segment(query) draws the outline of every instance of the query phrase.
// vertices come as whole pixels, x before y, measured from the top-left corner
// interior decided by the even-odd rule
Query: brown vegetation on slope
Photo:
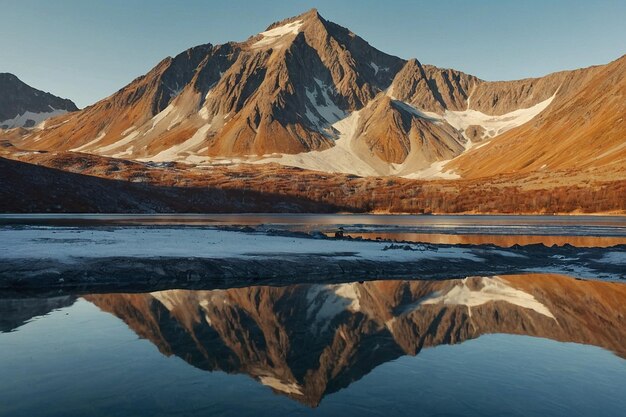
[[[141,192],[145,199],[159,201],[158,205],[136,206],[132,208],[109,206],[108,211],[150,212],[155,211],[223,212],[262,211],[288,212],[295,209],[293,205],[280,203],[307,201],[295,211],[403,212],[414,213],[626,213],[626,181],[595,178],[593,172],[559,172],[550,174],[518,175],[502,175],[486,180],[425,181],[383,177],[359,177],[351,175],[321,173],[271,164],[261,167],[254,165],[223,166],[206,169],[192,168],[183,164],[156,165],[69,152],[71,153],[27,153],[7,154],[21,161],[20,165],[12,167],[12,177],[7,176],[6,163],[0,169],[1,186],[7,198],[3,198],[0,207],[4,211],[53,211],[69,211],[63,207],[52,207],[49,196],[61,193],[58,200],[66,205],[86,197],[71,190],[82,183],[98,177],[117,184],[133,183],[136,187],[133,192]],[[45,188],[40,187],[42,177],[19,176],[20,170],[32,167],[31,163],[76,174],[63,190],[55,190],[55,180],[48,181]],[[11,204],[11,195],[25,195],[31,200],[40,202],[35,210]],[[231,193],[208,205],[199,202],[207,200],[218,190]],[[93,204],[88,209],[79,211],[106,211]],[[115,195],[117,188],[106,191],[110,195]]]

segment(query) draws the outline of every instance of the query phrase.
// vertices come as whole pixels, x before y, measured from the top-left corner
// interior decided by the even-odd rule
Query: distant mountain
[[[71,100],[60,98],[49,93],[38,90],[26,84],[20,80],[14,75],[9,73],[0,73],[0,129],[10,129],[20,127],[33,127],[43,121],[51,117],[79,110]]]
[[[28,132],[13,143],[24,149],[75,151],[127,159],[161,162],[174,161],[205,165],[239,162],[260,163],[271,162],[321,171],[363,175],[399,175],[414,178],[477,176],[487,173],[498,173],[521,169],[532,170],[568,169],[578,167],[579,154],[565,149],[586,149],[588,166],[594,168],[608,161],[623,161],[624,114],[623,86],[625,58],[606,66],[556,73],[540,78],[506,82],[487,82],[455,70],[425,65],[414,59],[408,61],[380,52],[349,30],[324,19],[316,10],[269,25],[267,30],[243,42],[198,46],[160,62],[155,68],[107,98],[83,110],[61,118],[37,132]],[[599,89],[603,76],[610,74],[614,82],[604,81],[611,88]],[[605,128],[615,133],[605,140],[601,134]],[[492,146],[482,145],[498,137]]]
[[[294,285],[286,287],[255,287],[208,291],[171,290],[142,294],[87,295],[87,300],[120,318],[141,337],[150,340],[165,355],[175,355],[203,370],[247,374],[277,392],[312,406],[317,406],[323,397],[344,388],[363,377],[379,365],[405,355],[417,355],[423,348],[459,343],[491,333],[517,334],[599,346],[613,351],[622,357],[626,356],[626,327],[618,325],[626,312],[626,286],[616,283],[577,280],[563,276],[535,274],[497,277],[470,277],[460,280],[426,281],[380,281],[331,285]]]

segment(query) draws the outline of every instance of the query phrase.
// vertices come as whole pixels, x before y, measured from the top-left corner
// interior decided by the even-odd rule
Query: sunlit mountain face
[[[165,356],[175,355],[202,370],[246,374],[279,393],[311,406],[317,406],[325,396],[341,389],[360,379],[379,365],[405,355],[416,355],[424,348],[447,344],[456,344],[491,333],[517,334],[599,346],[626,358],[626,327],[622,325],[626,311],[626,286],[617,283],[579,280],[560,275],[535,274],[467,278],[441,281],[390,281],[356,282],[334,285],[295,285],[283,287],[252,287],[207,291],[173,290],[139,294],[105,294],[84,296],[87,300],[124,321],[140,337],[150,340]]]

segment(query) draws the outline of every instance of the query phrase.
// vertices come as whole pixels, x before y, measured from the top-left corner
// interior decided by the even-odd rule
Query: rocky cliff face
[[[179,356],[194,366],[203,369],[247,374],[278,392],[315,407],[325,395],[345,387],[364,376],[378,365],[406,354],[416,355],[425,347],[458,343],[490,333],[508,333],[548,338],[559,341],[591,344],[603,347],[625,357],[626,335],[622,326],[617,325],[625,313],[626,286],[607,282],[581,281],[558,275],[526,275],[497,277],[472,277],[461,280],[435,281],[385,281],[331,285],[296,285],[288,287],[255,287],[210,291],[171,290],[148,294],[89,295],[88,300],[125,321],[137,334],[152,341],[163,354]]]
[[[30,128],[48,118],[61,114],[78,110],[73,102],[33,88],[24,83],[14,75],[9,73],[0,73],[0,129],[11,129],[21,127]]]

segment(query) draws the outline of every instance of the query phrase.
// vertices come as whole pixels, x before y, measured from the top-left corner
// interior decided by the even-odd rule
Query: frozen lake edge
[[[491,275],[533,272],[563,273],[579,278],[615,280],[626,280],[626,245],[609,248],[546,247],[542,245],[517,246],[502,248],[491,245],[440,245],[306,237],[306,234],[286,232],[278,235],[258,232],[250,228],[239,230],[221,230],[216,228],[136,227],[81,228],[71,227],[2,227],[0,233],[0,289],[21,291],[40,290],[149,290],[172,288],[222,288],[261,284],[266,285],[284,285],[299,282],[338,282],[342,281],[409,278],[432,279],[460,278],[473,275]]]

